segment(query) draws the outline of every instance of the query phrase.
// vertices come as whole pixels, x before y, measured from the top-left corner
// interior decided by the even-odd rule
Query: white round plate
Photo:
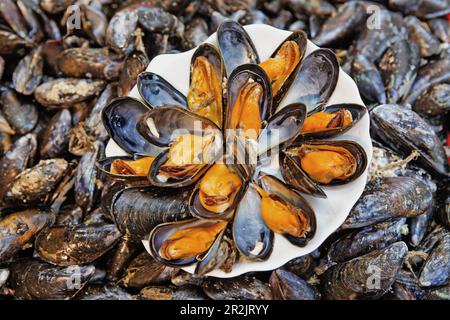
[[[353,182],[341,186],[323,187],[328,199],[320,199],[305,195],[316,214],[317,220],[317,227],[316,234],[306,246],[301,248],[292,244],[279,234],[275,234],[274,246],[273,251],[269,258],[264,261],[240,261],[234,265],[232,270],[229,274],[221,270],[214,270],[207,275],[222,278],[234,277],[247,272],[274,270],[294,258],[311,253],[323,243],[345,220],[354,204],[360,197],[365,187],[368,173],[368,167],[365,172]],[[163,77],[182,93],[186,95],[189,87],[189,74],[191,57],[195,49],[186,52],[177,54],[165,54],[155,57],[146,69]],[[266,60],[280,44],[291,32],[278,29],[267,25],[259,24],[244,26],[255,46],[261,61]],[[364,105],[356,85],[352,79],[341,69],[335,91],[329,100],[328,105],[340,103],[352,103]],[[372,145],[369,130],[369,118],[368,113],[352,128],[344,134],[337,137],[333,140],[352,140],[358,142],[364,149],[367,154],[369,164],[372,157]],[[123,155],[127,154],[110,139],[106,149],[106,157]],[[319,48],[311,42],[308,41],[306,56]],[[205,41],[218,47],[216,32]],[[129,95],[141,99],[135,86]],[[193,273],[195,267],[191,266],[183,270]],[[289,94],[296,94],[290,91],[284,100],[289,99]],[[279,106],[284,105],[283,100]]]

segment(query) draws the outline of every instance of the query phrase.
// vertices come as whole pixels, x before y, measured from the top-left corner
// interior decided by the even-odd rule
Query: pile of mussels
[[[448,164],[444,143],[449,125],[450,93],[449,0],[332,1],[318,0],[246,1],[64,0],[1,0],[0,13],[0,299],[450,299],[450,192]],[[221,240],[212,246],[229,253],[220,266],[228,269],[238,254],[224,224],[210,222],[210,215],[228,216],[242,195],[243,186],[254,168],[214,165],[211,169],[194,167],[180,169],[169,162],[184,141],[168,141],[166,136],[154,137],[143,120],[138,129],[147,139],[123,142],[130,154],[139,154],[148,140],[158,146],[171,145],[172,153],[158,149],[157,157],[105,159],[105,145],[117,128],[128,129],[122,117],[114,117],[111,110],[125,103],[131,115],[141,113],[142,104],[124,98],[138,81],[141,95],[154,109],[146,115],[158,120],[179,115],[179,125],[191,121],[194,114],[175,107],[158,107],[162,100],[164,104],[198,106],[201,117],[210,128],[221,128],[224,121],[245,127],[285,123],[287,119],[298,119],[291,123],[315,131],[285,138],[295,146],[283,153],[284,179],[301,191],[324,196],[319,185],[331,183],[298,158],[305,147],[304,136],[321,140],[307,142],[316,149],[323,146],[323,139],[343,132],[364,113],[355,105],[322,108],[334,88],[330,74],[336,73],[336,63],[330,62],[325,83],[319,88],[308,87],[309,95],[291,107],[275,112],[288,84],[295,85],[294,74],[321,81],[318,70],[301,70],[302,44],[307,37],[320,47],[333,49],[320,51],[323,60],[337,62],[355,80],[370,114],[374,152],[372,163],[364,164],[364,152],[356,145],[334,146],[329,143],[324,146],[346,151],[346,158],[357,164],[351,176],[333,176],[334,182],[348,181],[369,165],[370,179],[364,192],[339,230],[314,252],[291,261],[277,270],[247,274],[229,279],[207,278],[204,273],[217,266],[218,259],[206,260],[194,276],[181,270],[177,253],[162,241],[150,256],[140,242],[159,224],[187,218],[193,213]],[[242,24],[263,23],[294,32],[292,37],[275,51],[273,57],[257,66],[214,68],[216,53],[210,46],[200,46],[193,62],[190,94],[185,98],[155,74],[143,73],[151,58],[162,53],[177,53],[200,45],[210,34],[227,25],[232,35]],[[266,200],[268,207],[282,204],[296,214],[298,225],[280,226],[280,221],[265,221],[267,235],[278,231],[298,245],[303,245],[313,233],[314,217],[297,192],[292,194],[295,201],[288,203],[284,184],[270,176],[260,176],[252,192]],[[228,95],[234,95],[235,107],[260,110],[260,123],[222,114],[229,109],[220,98],[209,103],[215,107],[201,111],[201,100],[208,91],[222,91],[216,74],[228,75]],[[217,176],[226,177],[234,187],[224,198],[208,194],[208,186],[214,185]],[[141,187],[150,180],[153,185],[177,184],[177,189]],[[305,106],[319,106],[317,112],[306,117]],[[252,79],[245,86],[232,72]],[[289,56],[291,64],[276,64]],[[255,98],[256,86],[261,87],[260,97]],[[246,62],[259,63],[249,54]],[[226,48],[219,51],[226,63]],[[291,171],[295,164],[302,166],[296,171]],[[318,130],[317,123],[326,124]]]

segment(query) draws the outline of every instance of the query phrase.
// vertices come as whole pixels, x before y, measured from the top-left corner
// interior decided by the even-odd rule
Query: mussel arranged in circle
[[[151,72],[143,72],[138,76],[137,83],[138,92],[143,99],[151,108],[155,108],[166,105],[176,105],[182,107],[187,108],[187,101],[185,96],[171,85],[168,81],[156,74]]]
[[[350,129],[366,114],[367,110],[365,106],[354,104],[338,104],[327,106],[324,110],[311,113],[306,119],[300,134],[300,139],[316,139],[329,138],[344,133]]]
[[[353,104],[326,105],[335,89],[340,71],[336,56],[328,49],[318,49],[306,57],[307,39],[303,32],[295,32],[282,41],[267,60],[261,62],[251,39],[242,26],[232,21],[224,21],[218,29],[218,47],[206,43],[201,45],[193,52],[190,64],[189,87],[185,96],[161,76],[146,71],[138,77],[138,90],[144,102],[129,98],[115,99],[103,112],[103,121],[112,139],[129,155],[99,160],[99,168],[110,177],[128,182],[117,192],[111,189],[112,204],[108,206],[120,230],[134,240],[148,238],[149,252],[158,261],[171,267],[187,267],[195,264],[195,273],[203,275],[219,268],[228,272],[236,261],[269,259],[274,247],[275,234],[284,237],[295,246],[304,247],[314,237],[316,230],[316,214],[301,193],[322,197],[327,197],[321,187],[344,184],[357,179],[366,169],[367,157],[362,147],[354,141],[326,141],[317,139],[336,137],[353,127],[366,113],[365,106]],[[262,172],[261,167],[278,158],[282,179]],[[132,229],[131,218],[143,222],[139,230]],[[154,207],[148,215],[147,206]]]
[[[305,104],[309,111],[321,107],[326,104],[336,88],[340,70],[338,61],[336,56],[330,49],[318,49],[306,57],[303,62],[298,73],[292,83],[289,92],[283,100],[283,103],[288,104],[299,102]]]
[[[261,175],[258,180],[260,187],[257,189],[261,197],[261,214],[263,219],[266,224],[272,231],[283,235],[292,243],[299,246],[305,246],[315,233],[316,227],[316,222],[315,213],[306,200],[300,194],[278,179],[269,175]]]
[[[275,109],[283,98],[295,78],[300,67],[306,51],[307,41],[307,35],[302,31],[295,31],[287,39],[283,41],[270,57],[270,58],[260,63],[260,67],[265,71],[272,85],[273,103],[273,108]]]
[[[155,259],[168,265],[180,267],[191,265],[201,260],[202,256],[208,255],[211,248],[217,249],[217,246],[214,246],[214,242],[221,241],[228,222],[223,220],[202,220],[192,219],[190,220],[162,224],[153,229],[149,237],[150,252]]]
[[[223,73],[222,59],[218,50],[213,46],[209,44],[203,44],[195,51],[191,59],[190,78],[190,86],[187,98],[189,110],[212,121],[220,128],[222,127],[223,117],[222,85]]]
[[[174,106],[166,106],[152,110],[142,117],[138,123],[137,127],[142,136],[155,145],[168,148],[157,156],[152,163],[148,176],[149,180],[153,185],[163,187],[180,187],[189,185],[195,183],[200,177],[215,161],[221,154],[222,148],[222,134],[219,128],[211,121],[181,108]]]
[[[355,142],[346,140],[336,141],[312,140],[293,145],[286,149],[282,154],[280,162],[281,170],[284,179],[298,190],[305,193],[326,198],[326,195],[319,185],[341,185],[352,181],[358,178],[365,170],[367,166],[367,156],[363,148]]]
[[[99,160],[98,163],[98,168],[104,173],[116,180],[120,180],[133,181],[137,182],[141,181],[145,184],[149,184],[147,177],[149,171],[152,163],[155,158],[154,156],[143,156],[139,157],[125,156],[118,156],[116,157],[111,157]]]
[[[228,218],[233,212],[236,206],[239,202],[246,188],[246,181],[241,177],[240,173],[231,166],[223,163],[217,163],[210,167],[201,179],[191,197],[190,204],[191,213],[199,218],[214,219]]]
[[[136,130],[136,122],[147,112],[151,110],[135,98],[123,97],[114,100],[103,110],[102,117],[103,123],[110,137],[126,152],[130,154],[141,154],[150,155],[154,153],[154,146],[142,137]]]
[[[243,64],[259,64],[259,57],[254,45],[248,34],[240,24],[234,21],[228,20],[230,21],[224,21],[219,27],[217,31],[217,35],[220,52],[223,58],[227,75],[231,75],[235,68]]]

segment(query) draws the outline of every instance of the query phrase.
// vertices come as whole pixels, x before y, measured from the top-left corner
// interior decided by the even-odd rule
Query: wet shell
[[[289,92],[282,101],[284,105],[294,103],[302,103],[306,105],[309,111],[326,103],[333,93],[337,84],[339,73],[339,64],[335,55],[330,49],[318,49],[305,58],[299,71],[290,88]]]
[[[52,227],[40,233],[36,239],[35,246],[36,251],[40,258],[47,262],[61,266],[68,266],[78,264],[87,264],[95,261],[106,252],[111,249],[121,236],[116,226],[112,224],[106,225],[80,225],[70,226],[60,226]]]
[[[9,281],[14,292],[15,298],[21,300],[37,299],[50,300],[59,300],[72,298],[78,291],[82,289],[89,279],[94,275],[95,269],[94,265],[80,266],[76,265],[65,267],[54,266],[34,259],[27,259],[23,260],[19,260],[10,267],[11,274]],[[78,280],[74,280],[74,273],[79,274]]]
[[[396,217],[413,217],[424,213],[432,205],[433,201],[432,194],[427,186],[419,180],[408,177],[393,177],[374,180],[369,182],[361,197],[350,212],[346,220],[342,226],[344,228],[357,228],[369,225]]]
[[[402,242],[397,242],[381,250],[377,250],[365,255],[332,267],[326,271],[321,281],[324,297],[329,300],[334,300],[376,299],[380,297],[391,287],[408,251],[406,244]],[[379,285],[373,285],[373,281],[370,277],[375,271],[379,276]]]
[[[233,21],[227,20],[220,25],[217,31],[217,35],[221,54],[223,58],[227,74],[230,75],[239,65],[250,63],[255,64],[259,64],[259,57],[252,41],[242,26],[238,23]]]
[[[382,141],[405,157],[409,155],[414,150],[419,151],[420,155],[417,162],[426,169],[429,169],[436,173],[448,176],[448,168],[446,156],[439,140],[432,128],[418,115],[413,111],[406,107],[398,105],[382,105],[373,109],[371,113],[373,131]]]
[[[18,252],[26,247],[32,240],[35,235],[45,227],[51,225],[54,221],[54,217],[51,213],[34,209],[30,209],[24,211],[12,213],[5,217],[0,219],[0,263],[6,262],[15,256]]]
[[[53,158],[57,157],[62,156],[67,149],[69,137],[69,132],[72,127],[72,117],[70,111],[66,109],[63,109],[55,114],[49,122],[49,123],[43,132],[40,141],[40,154],[41,158]]]
[[[421,286],[425,287],[434,286],[438,286],[447,285],[450,280],[450,234],[446,234],[437,244],[433,249],[431,253],[428,257],[423,266],[421,271],[419,281]]]
[[[269,280],[274,300],[320,300],[320,293],[314,287],[309,284],[304,280],[295,274],[283,269],[278,269],[273,271],[271,275]]]
[[[145,140],[139,133],[136,128],[136,126],[139,120],[144,114],[150,110],[141,102],[135,99],[127,97],[115,98],[108,106],[103,109],[102,116],[103,124],[109,135],[118,145],[128,153],[133,154],[152,154],[155,147]]]
[[[160,107],[166,105],[173,105],[182,107],[187,109],[187,101],[185,96],[176,89],[167,81],[158,75],[150,72],[144,72],[139,75],[137,82],[137,86],[141,96],[144,100],[150,107],[155,108]]]
[[[44,61],[41,54],[42,52],[42,47],[37,47],[39,48],[34,49],[31,53],[21,60],[17,66],[13,74],[13,83],[16,91],[25,95],[31,95],[39,85],[42,79],[43,73]]]
[[[362,255],[374,250],[379,250],[394,242],[401,240],[403,230],[406,225],[406,218],[396,219],[365,227],[352,232],[339,239],[332,244],[328,252],[328,259],[335,262],[343,262]]]
[[[208,297],[214,300],[272,300],[273,297],[269,285],[253,277],[242,276],[229,279],[220,279],[210,278],[203,286],[204,291]]]
[[[142,187],[130,187],[116,193],[110,202],[111,213],[120,231],[139,241],[148,236],[152,229],[161,223],[182,220],[190,217],[190,212],[188,206],[188,199],[193,189],[163,189],[152,187],[140,188]],[[106,201],[106,197],[104,197],[103,201]]]

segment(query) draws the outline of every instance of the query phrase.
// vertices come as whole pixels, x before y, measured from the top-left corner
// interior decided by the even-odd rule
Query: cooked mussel
[[[240,202],[235,213],[232,227],[233,239],[236,247],[243,256],[249,259],[256,260],[263,260],[268,258],[272,251],[274,234],[272,230],[265,224],[261,214],[262,201],[257,189],[254,185],[250,184]]]
[[[316,221],[314,211],[303,197],[293,190],[280,180],[270,175],[261,175],[258,180],[261,187],[257,189],[261,197],[261,214],[263,219],[266,224],[272,231],[283,235],[292,243],[299,246],[305,246],[315,233],[316,227]]]
[[[226,129],[237,130],[238,134],[248,139],[256,139],[271,111],[272,97],[270,81],[261,67],[250,64],[241,65],[234,69],[228,80],[227,99]]]
[[[227,221],[221,220],[201,220],[193,219],[177,222],[162,224],[154,228],[149,237],[150,252],[153,257],[162,263],[173,266],[187,266],[195,263],[213,247],[214,242],[220,240],[227,225]]]
[[[222,95],[222,85],[223,71],[222,60],[219,51],[212,45],[205,43],[198,47],[192,56],[190,72],[190,85],[187,97],[188,106],[191,111],[212,121],[219,127],[222,127],[223,118]]]
[[[150,109],[138,100],[128,97],[121,97],[113,100],[108,106],[103,109],[102,115],[102,119],[104,126],[108,132],[109,136],[124,150],[128,153],[133,154],[154,154],[155,145],[154,146],[143,138],[136,129],[136,125],[139,119]]]
[[[272,85],[273,101],[273,108],[276,108],[288,90],[292,82],[296,76],[306,51],[307,41],[307,35],[302,31],[296,31],[284,40],[274,52],[270,58],[260,63],[260,67],[265,71]]]
[[[281,155],[281,171],[285,180],[300,191],[320,197],[327,197],[318,185],[341,185],[354,180],[360,176],[364,171],[367,165],[367,157],[363,148],[355,142],[346,140],[340,141],[310,141],[291,146]]]
[[[100,170],[115,180],[120,180],[133,181],[137,182],[140,181],[149,183],[148,182],[147,176],[154,158],[153,156],[140,157],[120,156],[115,157],[111,157],[103,159],[98,162],[98,166]]]
[[[244,29],[238,22],[227,20],[220,25],[217,31],[217,35],[220,51],[223,58],[227,74],[230,75],[239,66],[243,64],[259,64],[259,57],[252,41],[247,33]]]
[[[301,133],[301,139],[310,138],[314,138],[318,139],[334,137],[347,131],[361,119],[366,112],[366,107],[358,104],[337,104],[335,105],[327,106],[324,110],[313,113],[306,118]]]
[[[185,96],[171,85],[170,83],[160,76],[154,73],[150,72],[143,72],[138,76],[137,85],[138,90],[141,96],[144,100],[150,107],[155,108],[166,105],[176,105],[187,109],[187,101]]]
[[[290,104],[296,102],[300,102],[306,105],[309,111],[321,106],[327,102],[333,93],[336,87],[340,70],[338,61],[336,55],[330,49],[318,49],[305,58],[299,71],[291,86],[289,92],[283,100],[283,104]]]
[[[213,219],[220,219],[228,217],[232,213],[242,196],[245,189],[245,182],[240,175],[238,171],[235,171],[232,167],[222,163],[216,163],[209,169],[199,182],[197,187],[193,193],[190,200],[190,209],[192,214],[200,218]]]
[[[138,131],[148,140],[157,146],[170,147],[158,155],[154,160],[150,168],[148,178],[153,185],[179,187],[195,183],[198,179],[217,158],[222,150],[222,134],[217,126],[209,120],[181,108],[173,106],[165,106],[153,110],[145,115],[138,123]]]

